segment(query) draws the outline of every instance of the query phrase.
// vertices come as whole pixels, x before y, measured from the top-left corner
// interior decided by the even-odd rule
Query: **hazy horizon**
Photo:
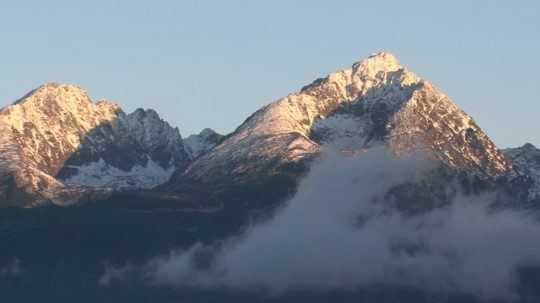
[[[105,98],[118,102],[127,113],[138,107],[153,108],[168,122],[178,127],[184,137],[208,127],[223,133],[230,132],[258,108],[299,89],[314,80],[337,70],[350,67],[352,63],[379,51],[387,51],[396,55],[404,66],[434,84],[447,94],[464,110],[471,115],[500,148],[522,145],[527,141],[539,146],[538,122],[540,87],[540,58],[540,41],[536,38],[540,29],[540,5],[533,1],[476,3],[463,1],[435,4],[428,1],[397,3],[390,9],[387,3],[357,3],[350,1],[333,2],[317,1],[254,3],[243,1],[216,3],[205,1],[162,1],[160,7],[140,1],[97,1],[90,3],[20,1],[10,4],[0,3],[0,24],[5,30],[2,40],[4,47],[0,61],[5,78],[0,83],[0,106],[5,106],[45,82],[75,83],[88,90],[94,101]]]

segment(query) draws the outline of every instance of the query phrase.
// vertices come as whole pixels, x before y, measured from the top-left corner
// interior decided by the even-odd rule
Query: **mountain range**
[[[540,150],[531,144],[500,150],[482,129],[441,90],[402,66],[393,54],[380,52],[353,64],[351,68],[337,71],[261,108],[250,116],[233,133],[221,135],[209,128],[183,139],[179,130],[165,121],[152,109],[138,109],[128,115],[116,104],[107,100],[93,102],[85,90],[75,85],[47,83],[0,110],[0,207],[70,206],[121,199],[136,200],[151,200],[154,204],[204,205],[261,208],[278,203],[293,193],[299,181],[309,170],[311,163],[324,155],[325,150],[330,149],[351,157],[361,157],[364,151],[384,146],[397,156],[420,151],[436,163],[429,187],[452,179],[467,183],[469,188],[496,188],[529,204],[540,200]],[[414,195],[425,193],[425,184]]]

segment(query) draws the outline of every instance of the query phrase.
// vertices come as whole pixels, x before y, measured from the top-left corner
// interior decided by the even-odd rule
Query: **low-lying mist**
[[[422,177],[434,164],[425,158],[417,155],[395,158],[382,149],[376,149],[354,157],[327,151],[302,181],[295,196],[270,219],[253,225],[241,234],[210,246],[200,244],[153,259],[141,270],[150,284],[178,287],[225,288],[267,291],[272,294],[278,294],[291,290],[355,289],[375,285],[388,285],[409,286],[436,292],[467,292],[482,298],[513,298],[518,275],[517,270],[522,266],[540,265],[540,225],[530,214],[510,209],[495,211],[491,206],[492,197],[488,194],[477,196],[457,195],[450,204],[415,215],[409,215],[398,211],[379,201],[394,186]],[[101,279],[104,285],[136,272],[132,270],[109,268]]]

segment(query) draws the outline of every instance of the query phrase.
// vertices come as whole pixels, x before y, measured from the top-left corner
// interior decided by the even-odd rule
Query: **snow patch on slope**
[[[157,163],[148,159],[146,166],[136,165],[129,171],[125,171],[110,165],[100,158],[99,161],[80,166],[69,166],[69,168],[78,170],[78,172],[63,182],[68,185],[86,186],[104,188],[111,188],[119,190],[140,189],[149,189],[166,182],[171,176],[176,168],[172,165],[168,168],[163,168]]]
[[[356,149],[364,147],[367,138],[366,129],[366,122],[358,117],[347,113],[335,114],[323,119],[316,120],[312,127],[311,136],[313,139],[321,144],[329,144],[340,149]]]
[[[150,188],[167,181],[175,169],[181,169],[187,165],[189,159],[184,149],[179,131],[160,118],[156,111],[139,109],[130,114],[125,114],[117,104],[104,100],[94,103],[86,91],[78,86],[54,83],[47,83],[30,92],[12,104],[0,109],[0,202],[22,205],[36,206],[37,201],[51,202],[62,205],[64,201],[74,202],[82,191],[90,192],[92,187],[119,189]]]

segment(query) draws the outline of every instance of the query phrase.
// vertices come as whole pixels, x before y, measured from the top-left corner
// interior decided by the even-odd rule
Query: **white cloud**
[[[511,297],[517,269],[521,265],[540,264],[540,242],[536,240],[540,234],[540,224],[525,214],[511,210],[497,212],[490,209],[490,196],[457,197],[451,205],[414,216],[408,216],[371,201],[387,192],[389,188],[422,175],[432,165],[416,155],[398,159],[389,156],[384,150],[377,149],[357,157],[345,157],[332,153],[323,158],[300,184],[297,194],[271,219],[256,225],[243,234],[213,246],[198,244],[184,251],[178,251],[153,259],[144,270],[152,283],[160,285],[205,287],[226,287],[238,289],[264,289],[276,294],[293,289],[353,289],[379,283],[418,287],[434,291],[447,292],[458,291],[472,293],[485,298]]]

